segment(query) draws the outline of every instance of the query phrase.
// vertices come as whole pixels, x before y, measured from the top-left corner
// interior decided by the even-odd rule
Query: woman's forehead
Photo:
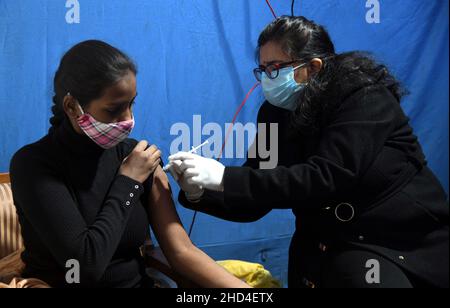
[[[121,100],[121,99],[125,100],[130,99],[136,95],[136,79],[133,73],[129,73],[113,85],[107,88],[104,93],[103,97],[109,100]]]
[[[283,50],[280,44],[276,42],[270,41],[262,46],[260,49],[260,53],[259,58],[261,66],[262,65],[266,65],[279,62],[285,62],[290,60],[290,58],[288,54]]]

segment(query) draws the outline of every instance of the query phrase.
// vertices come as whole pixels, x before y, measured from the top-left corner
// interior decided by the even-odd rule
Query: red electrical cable
[[[218,156],[217,161],[220,161],[223,152],[229,137],[229,136],[236,121],[237,117],[247,101],[250,96],[260,83],[258,82],[254,84],[254,85],[249,91],[244,99],[236,111],[234,117],[233,117],[231,125],[228,130],[220,152]],[[190,238],[197,215],[197,211],[195,211],[192,220],[189,230],[188,235]]]
[[[275,19],[277,18],[277,16],[274,11],[271,5],[269,0],[266,0],[266,2],[270,9]]]
[[[227,142],[230,134],[237,118],[237,117],[244,106],[246,102],[252,93],[257,87],[260,83],[258,81],[249,91],[239,107],[238,108],[233,118],[231,125],[228,130],[226,134],[226,136],[222,145],[222,147],[218,157],[217,160],[220,161]],[[197,215],[197,211],[195,211],[194,214],[189,230],[188,234],[190,238]],[[272,6],[271,5],[269,0],[265,0],[269,8],[275,19],[277,18],[277,16]]]
[[[247,94],[246,96],[236,111],[236,112],[232,120],[231,125],[228,130],[220,152],[218,157],[217,159],[219,162],[221,158],[227,142],[230,134],[237,118],[237,117],[244,106],[248,99],[252,93],[257,87],[260,83],[258,82],[254,84],[254,85]]]
[[[220,161],[223,151],[228,140],[230,134],[235,123],[236,119],[249,97],[256,88],[260,83],[258,81],[250,90],[237,110],[233,118],[231,125],[226,134],[226,136],[224,142],[223,142],[221,150],[217,159],[219,161]],[[265,0],[270,9],[275,19],[277,16],[269,0]]]

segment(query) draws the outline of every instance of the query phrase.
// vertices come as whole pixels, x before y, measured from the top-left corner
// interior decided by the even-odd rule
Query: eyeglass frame
[[[262,77],[262,73],[265,73],[268,78],[274,80],[272,79],[276,79],[279,75],[279,70],[287,67],[294,63],[302,61],[298,59],[297,60],[289,61],[288,62],[276,63],[270,65],[266,67],[261,65],[253,70],[254,75],[256,79],[256,80],[260,82],[262,78],[259,78],[258,77],[258,73]],[[272,77],[272,74],[267,74],[266,69],[271,66],[276,66],[276,76]],[[299,68],[304,66],[308,63],[304,63],[299,66],[295,68]]]

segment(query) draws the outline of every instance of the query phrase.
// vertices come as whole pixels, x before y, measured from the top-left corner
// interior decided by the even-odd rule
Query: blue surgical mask
[[[296,67],[295,68],[291,66],[280,69],[278,75],[275,79],[271,79],[264,73],[262,74],[261,81],[264,95],[268,102],[275,106],[292,111],[294,111],[297,107],[297,101],[302,91],[305,87],[306,83],[299,84],[295,81],[294,76],[295,70],[305,65],[306,64],[301,65]]]

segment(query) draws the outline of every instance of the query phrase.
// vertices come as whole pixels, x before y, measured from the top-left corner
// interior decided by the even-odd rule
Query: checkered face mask
[[[96,120],[89,114],[84,112],[80,105],[78,105],[82,114],[77,120],[78,124],[84,133],[98,145],[105,149],[109,149],[115,146],[127,138],[131,132],[135,124],[134,117],[130,120],[114,123],[102,123]]]

